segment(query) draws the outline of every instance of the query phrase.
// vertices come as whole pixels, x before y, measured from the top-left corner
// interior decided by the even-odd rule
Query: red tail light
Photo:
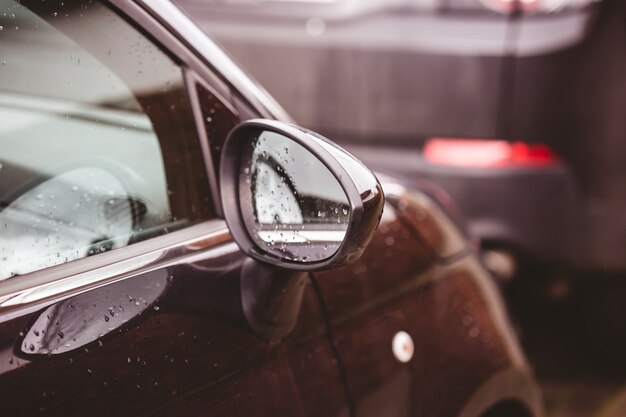
[[[480,0],[487,7],[493,10],[503,13],[511,13],[515,11],[526,12],[533,12],[550,13],[559,11],[568,8],[582,8],[600,0]]]
[[[428,162],[433,164],[473,168],[499,168],[522,167],[542,167],[557,162],[557,158],[553,151],[547,146],[542,144],[529,144],[522,142],[509,142],[501,140],[433,138],[427,141],[423,150],[423,155]]]

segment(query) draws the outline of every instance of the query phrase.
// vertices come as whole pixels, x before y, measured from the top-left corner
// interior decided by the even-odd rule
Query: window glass
[[[203,115],[206,135],[209,143],[211,155],[216,174],[219,171],[221,152],[224,143],[231,130],[241,121],[238,112],[229,105],[223,100],[203,86],[198,84],[197,88],[199,105]]]
[[[108,8],[94,1],[26,1],[0,0],[0,207],[0,280],[117,248],[211,218],[214,214],[205,168],[180,67],[146,37]]]

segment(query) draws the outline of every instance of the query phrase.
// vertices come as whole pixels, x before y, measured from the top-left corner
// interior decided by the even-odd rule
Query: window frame
[[[224,84],[215,79],[210,83],[203,79],[194,71],[185,67],[185,84],[196,124],[196,128],[199,138],[212,196],[215,207],[214,210],[219,217],[223,218],[223,206],[221,200],[221,194],[219,188],[217,168],[214,163],[209,139],[206,132],[204,117],[199,100],[200,87],[202,87],[219,100],[237,117],[239,117],[239,113],[232,104],[232,99],[225,99],[225,96],[231,98],[231,90]]]

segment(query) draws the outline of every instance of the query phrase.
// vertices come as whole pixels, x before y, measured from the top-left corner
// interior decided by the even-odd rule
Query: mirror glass
[[[331,171],[315,156],[305,148],[291,139],[270,131],[262,131],[252,142],[248,152],[244,152],[244,159],[241,165],[241,181],[240,191],[244,218],[247,226],[257,244],[266,251],[285,259],[307,262],[321,261],[330,257],[337,251],[345,237],[351,213],[347,195]]]

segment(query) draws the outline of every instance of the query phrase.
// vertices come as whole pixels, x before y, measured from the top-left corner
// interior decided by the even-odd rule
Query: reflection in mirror
[[[291,139],[270,131],[263,131],[251,144],[250,154],[244,155],[241,175],[243,180],[240,187],[246,224],[257,243],[268,252],[285,259],[309,262],[322,261],[332,256],[339,248],[345,237],[351,213],[347,196],[340,184],[329,169],[321,161],[305,148]]]

